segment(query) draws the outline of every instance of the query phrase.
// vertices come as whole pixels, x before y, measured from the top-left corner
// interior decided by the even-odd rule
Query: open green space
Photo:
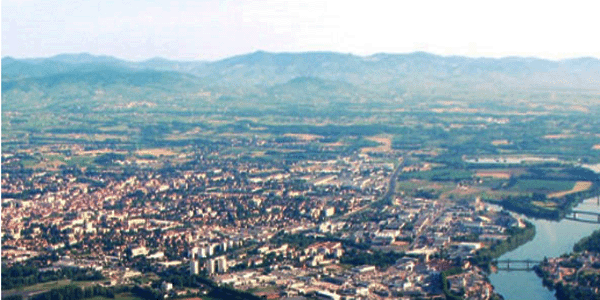
[[[130,293],[121,293],[119,294],[115,294],[115,297],[113,298],[109,298],[101,296],[96,296],[92,298],[88,298],[91,300],[145,300]]]
[[[464,180],[468,180],[472,179],[474,173],[469,170],[463,170],[451,168],[440,168],[431,170],[418,172],[410,172],[401,174],[400,178],[405,179],[418,179],[430,181],[447,181],[458,182]]]
[[[585,168],[571,166],[563,162],[514,165],[513,167],[502,166],[498,168],[488,165],[455,164],[451,165],[451,161],[446,161],[446,166],[438,167],[431,170],[406,172],[401,174],[395,188],[400,194],[433,199],[472,200],[477,197],[501,205],[506,208],[533,216],[554,219],[561,218],[572,206],[585,197],[589,197],[599,193],[599,175]]]
[[[515,184],[507,190],[513,190],[517,192],[528,193],[550,193],[554,192],[571,190],[574,186],[576,182],[574,181],[548,180],[521,179],[518,179]]]
[[[68,285],[72,283],[72,281],[67,279],[63,280],[61,280],[42,283],[37,284],[33,285],[6,291],[8,293],[10,293],[14,291],[24,291],[28,292],[35,291],[44,291]]]
[[[80,287],[88,287],[100,283],[100,281],[74,281],[67,279],[52,281],[16,288],[2,291],[3,296],[16,295],[29,295],[41,293],[45,292],[70,285],[74,285]]]

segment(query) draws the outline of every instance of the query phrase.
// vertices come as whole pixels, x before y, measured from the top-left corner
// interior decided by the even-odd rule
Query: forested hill
[[[593,58],[582,58],[553,61],[534,58],[510,57],[497,59],[491,58],[472,58],[456,56],[440,56],[422,52],[403,54],[378,54],[364,57],[353,55],[329,52],[289,53],[272,53],[260,51],[212,62],[175,61],[157,58],[139,62],[131,62],[108,56],[95,56],[88,54],[63,54],[48,58],[26,59],[17,59],[9,57],[2,58],[2,76],[4,81],[33,77],[42,77],[65,73],[91,72],[110,68],[114,69],[168,71],[190,74],[205,80],[208,86],[221,87],[237,87],[268,88],[278,84],[283,84],[295,78],[316,78],[352,84],[369,90],[387,90],[391,88],[402,88],[436,84],[441,87],[468,87],[485,88],[491,86],[509,87],[513,86],[599,89],[600,83],[600,60]]]

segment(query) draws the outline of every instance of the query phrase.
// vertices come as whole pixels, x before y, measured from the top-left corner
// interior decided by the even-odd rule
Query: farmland
[[[473,66],[465,69],[452,58],[418,54],[398,57],[384,55],[367,59],[335,54],[279,55],[256,53],[180,71],[177,66],[167,70],[123,62],[106,69],[104,62],[73,67],[69,72],[54,74],[66,64],[53,65],[33,75],[20,73],[31,69],[3,67],[2,120],[3,258],[12,261],[2,274],[14,274],[10,281],[2,280],[4,289],[32,289],[38,292],[59,289],[67,295],[80,292],[66,281],[19,272],[19,262],[36,256],[30,268],[77,265],[84,270],[94,261],[108,282],[149,299],[164,299],[169,281],[177,293],[226,299],[251,296],[225,288],[235,281],[241,289],[271,296],[280,292],[299,293],[293,286],[320,279],[363,286],[347,274],[367,263],[377,266],[371,282],[389,281],[383,287],[388,296],[404,296],[395,281],[400,270],[410,282],[420,282],[423,298],[438,298],[442,285],[432,268],[418,268],[423,282],[405,267],[397,268],[400,256],[422,266],[431,252],[432,265],[464,267],[454,258],[472,258],[476,249],[465,251],[475,243],[485,247],[504,244],[479,235],[484,228],[500,239],[513,237],[510,229],[520,224],[509,213],[484,209],[486,201],[529,216],[558,220],[582,198],[600,193],[598,172],[600,135],[600,101],[596,87],[553,84],[542,86],[528,80],[531,74],[513,73],[515,60],[470,61]],[[491,290],[478,264],[489,263],[490,255],[465,270],[480,279],[473,294]],[[112,287],[89,296],[110,296],[130,300],[132,296]],[[510,240],[494,256],[527,240]],[[528,60],[515,59],[535,70]],[[444,71],[431,72],[427,64]],[[150,280],[143,274],[157,274]]]

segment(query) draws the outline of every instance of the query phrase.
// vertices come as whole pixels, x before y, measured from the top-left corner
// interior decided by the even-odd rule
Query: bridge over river
[[[532,271],[534,267],[542,262],[538,260],[528,259],[523,260],[515,259],[503,259],[501,260],[495,260],[491,263],[496,266],[498,270],[513,271]]]
[[[579,210],[572,210],[567,214],[565,215],[565,219],[581,222],[587,223],[600,224],[600,213],[596,212]]]
[[[536,233],[533,240],[501,256],[497,260],[510,260],[511,271],[500,270],[496,273],[492,273],[489,277],[497,292],[501,294],[506,300],[547,300],[552,299],[556,300],[555,291],[551,291],[544,287],[541,279],[534,272],[518,271],[512,271],[514,267],[522,266],[527,269],[527,263],[517,265],[512,261],[521,260],[530,261],[530,268],[535,267],[534,261],[543,261],[544,257],[556,257],[573,251],[573,245],[581,239],[592,234],[600,226],[596,223],[575,221],[564,219],[555,221],[522,217],[526,220],[534,224],[536,228]],[[600,206],[598,202],[598,198],[594,196],[588,198],[577,204],[572,210],[600,213]],[[577,218],[598,219],[593,215],[585,215],[577,214]],[[507,264],[499,264],[500,267],[507,267]]]

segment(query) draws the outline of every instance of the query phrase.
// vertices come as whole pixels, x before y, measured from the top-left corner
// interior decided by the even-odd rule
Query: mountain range
[[[574,89],[597,90],[600,86],[600,60],[588,57],[555,61],[523,57],[489,58],[473,58],[457,56],[442,56],[421,52],[405,54],[379,54],[364,56],[327,52],[291,53],[272,53],[259,51],[211,62],[203,61],[178,61],[156,58],[138,62],[127,61],[110,56],[96,56],[88,54],[63,54],[47,58],[19,59],[8,57],[2,58],[2,100],[3,106],[17,95],[27,94],[41,97],[58,93],[67,87],[85,90],[74,94],[78,97],[84,97],[99,89],[109,90],[115,86],[133,93],[141,89],[166,93],[187,93],[201,90],[236,95],[256,94],[263,95],[277,95],[286,98],[315,95],[321,97],[343,96],[399,93],[435,89],[457,90],[550,89]]]

